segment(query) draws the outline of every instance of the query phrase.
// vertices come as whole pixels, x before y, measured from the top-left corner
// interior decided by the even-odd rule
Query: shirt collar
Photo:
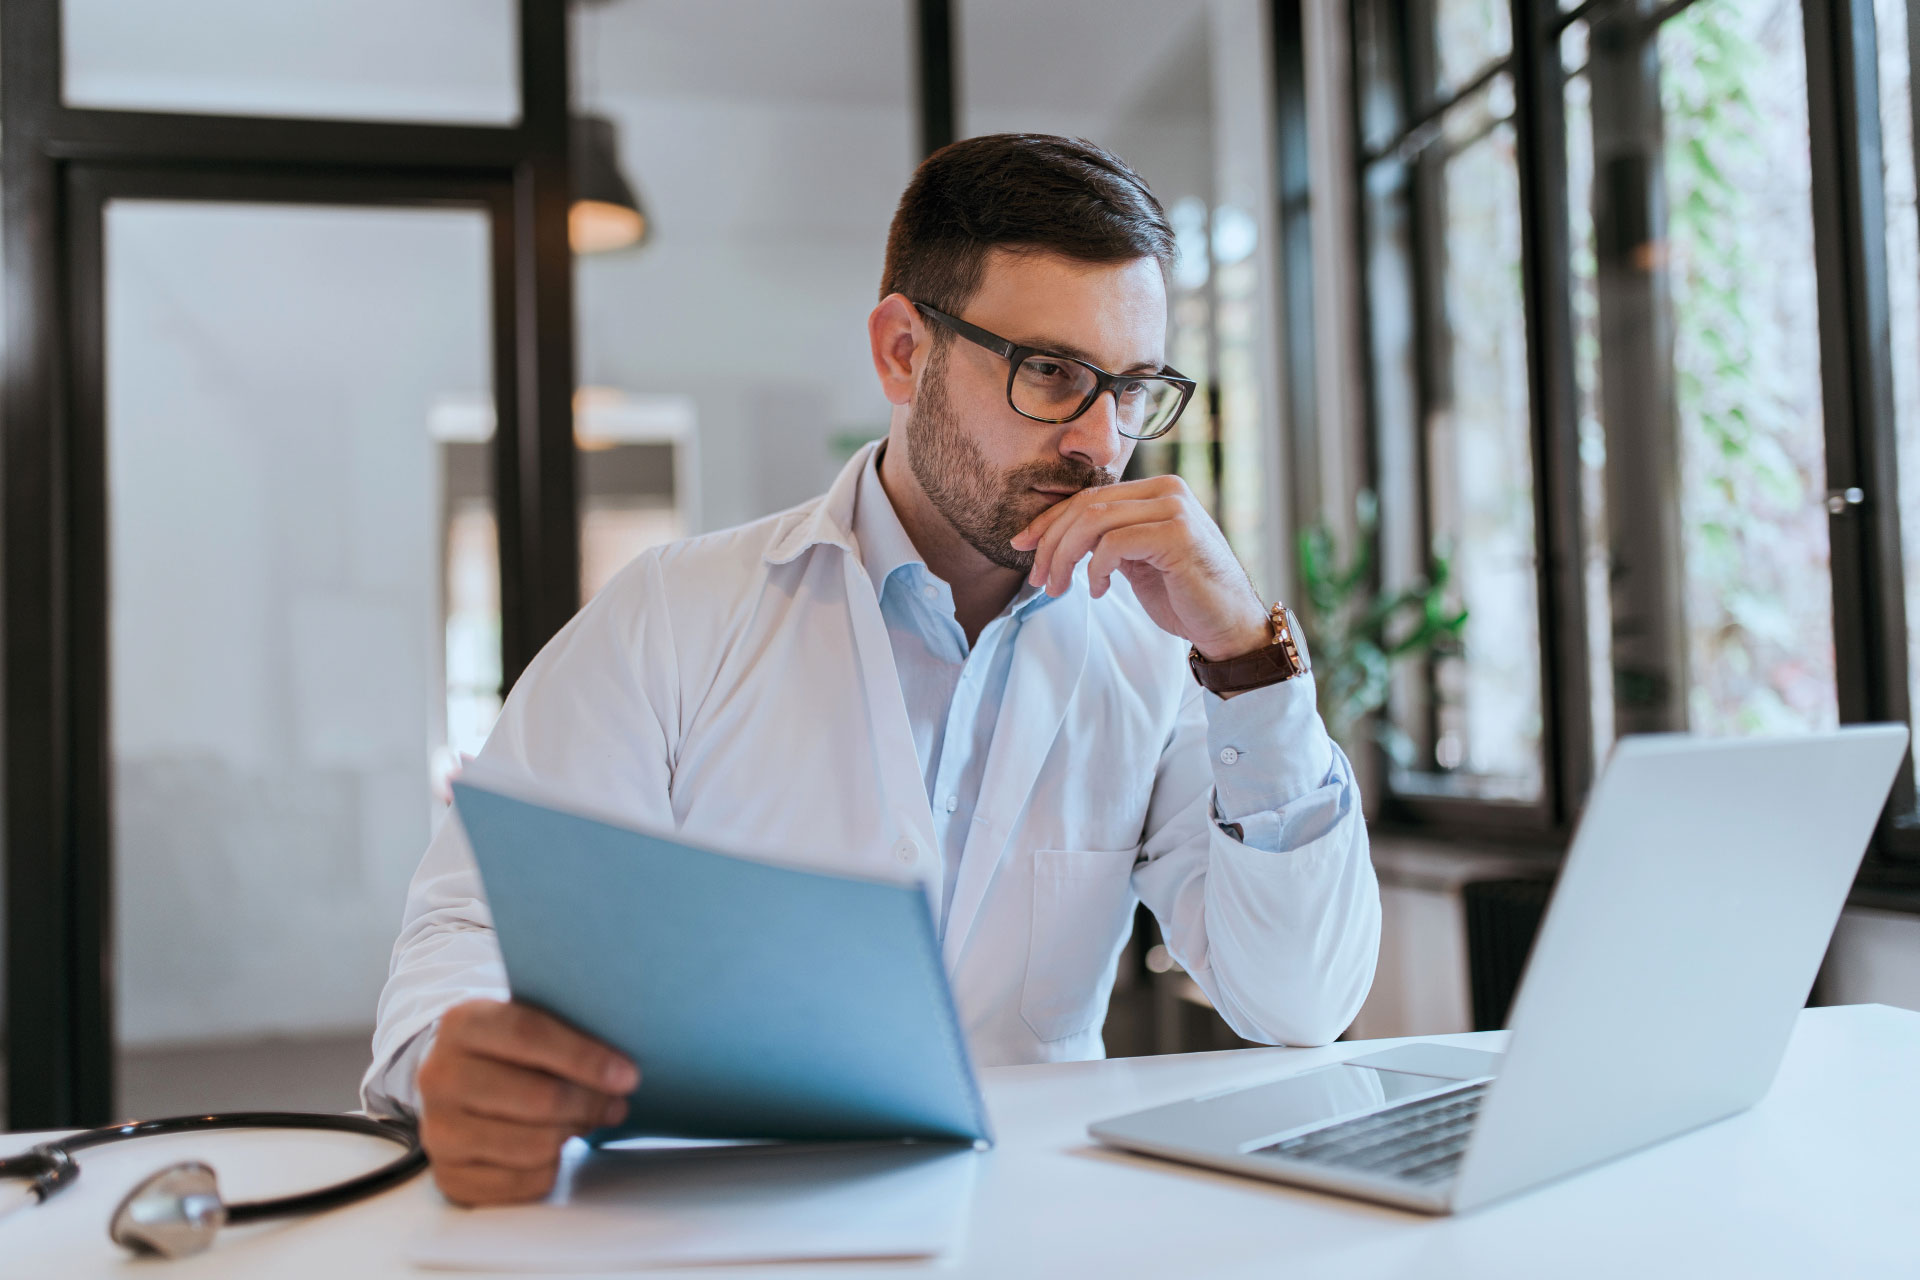
[[[876,447],[867,458],[860,478],[854,513],[854,537],[863,563],[877,596],[883,594],[886,582],[897,569],[915,564],[925,571],[924,558],[917,552],[880,480],[879,465],[882,449]]]

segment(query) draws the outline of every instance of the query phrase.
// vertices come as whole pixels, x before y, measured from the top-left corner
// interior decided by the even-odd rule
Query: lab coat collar
[[[854,516],[861,475],[878,445],[877,441],[863,446],[846,464],[824,496],[792,512],[794,522],[776,541],[763,557],[768,565],[781,565],[791,562],[813,546],[824,544],[834,545],[857,556],[854,534]]]

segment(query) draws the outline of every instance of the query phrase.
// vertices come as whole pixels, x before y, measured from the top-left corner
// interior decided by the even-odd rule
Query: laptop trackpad
[[[1411,1044],[1249,1087],[1243,1086],[1119,1117],[1089,1127],[1096,1138],[1223,1152],[1243,1152],[1269,1143],[1284,1133],[1311,1128],[1447,1088],[1452,1080],[1484,1078],[1495,1071],[1502,1055],[1442,1046]]]
[[[1226,1151],[1242,1151],[1255,1144],[1248,1140],[1319,1125],[1374,1109],[1394,1101],[1446,1087],[1446,1082],[1425,1076],[1335,1064],[1253,1087],[1244,1087],[1127,1116],[1093,1127],[1097,1137],[1103,1128],[1136,1139]]]

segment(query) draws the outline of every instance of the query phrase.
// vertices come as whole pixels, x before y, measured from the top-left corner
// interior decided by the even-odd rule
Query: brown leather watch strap
[[[1197,681],[1205,688],[1219,695],[1241,693],[1290,679],[1309,670],[1303,649],[1297,640],[1296,621],[1284,605],[1277,603],[1272,606],[1269,617],[1273,640],[1270,645],[1248,654],[1215,662],[1208,661],[1191,648],[1188,663]]]

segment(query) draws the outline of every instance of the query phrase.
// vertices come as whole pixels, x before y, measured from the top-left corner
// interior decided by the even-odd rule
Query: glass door
[[[447,768],[486,733],[501,696],[499,554],[492,499],[489,214],[485,207],[369,207],[121,198],[105,201],[101,235],[113,1005],[117,1115],[245,1108],[351,1109],[408,880],[441,813]],[[484,416],[449,409],[480,402]]]

